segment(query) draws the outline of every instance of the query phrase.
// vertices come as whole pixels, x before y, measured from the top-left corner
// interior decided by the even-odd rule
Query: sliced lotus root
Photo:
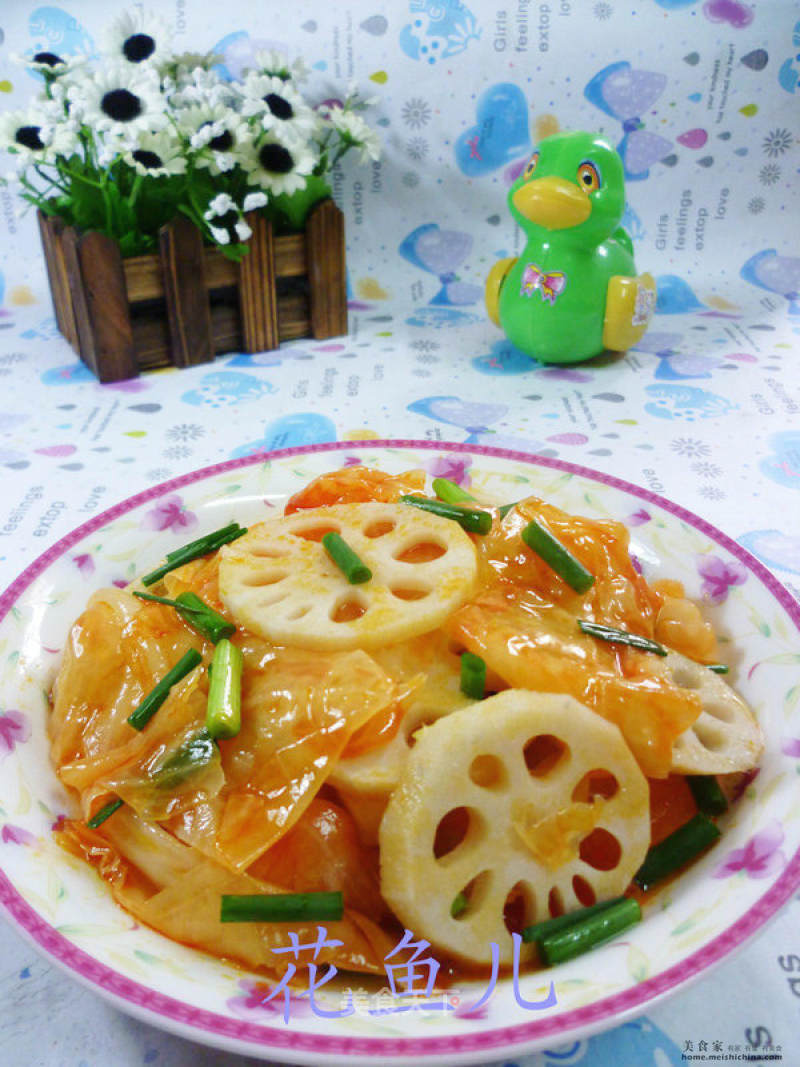
[[[456,957],[483,964],[491,961],[491,943],[497,943],[502,963],[512,961],[512,935],[531,923],[623,893],[643,860],[650,840],[648,783],[617,728],[566,695],[508,690],[444,717],[422,731],[408,757],[401,780],[389,802],[380,828],[381,892],[406,927]],[[522,945],[523,958],[533,955],[533,946]]]
[[[398,729],[386,743],[354,756],[343,755],[336,763],[329,780],[337,789],[356,819],[364,843],[377,844],[379,823],[390,794],[397,785],[418,731],[442,717],[474,702],[460,691],[460,657],[448,648],[448,641],[441,630],[403,643],[375,651],[374,656],[380,665],[390,676],[409,680],[413,688],[408,698],[403,701],[403,715]]]
[[[672,772],[685,774],[723,774],[750,769],[758,765],[764,745],[762,732],[750,709],[738,694],[716,673],[676,652],[670,651],[665,660],[665,668],[668,676],[675,685],[696,692],[701,699],[702,711],[691,727],[677,737],[673,745]]]
[[[303,511],[252,526],[246,535],[222,549],[219,576],[220,597],[240,624],[274,643],[321,650],[371,649],[433,630],[472,593],[478,565],[472,541],[457,523],[403,504],[366,503],[336,505]],[[372,571],[372,578],[364,584],[351,586],[320,543],[324,534],[336,531]]]

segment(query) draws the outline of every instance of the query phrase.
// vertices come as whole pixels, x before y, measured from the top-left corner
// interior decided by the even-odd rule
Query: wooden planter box
[[[201,233],[187,218],[179,217],[159,232],[159,253],[122,259],[115,241],[98,232],[80,233],[56,218],[39,213],[39,224],[58,329],[101,382],[112,382],[134,377],[141,371],[169,365],[183,367],[212,361],[216,354],[232,351],[248,353],[275,349],[281,341],[310,336],[319,340],[347,333],[344,222],[340,211],[330,198],[314,206],[303,233],[276,237],[264,217],[253,214],[247,218],[253,231],[249,252],[239,264],[226,259],[218,249],[204,246]]]

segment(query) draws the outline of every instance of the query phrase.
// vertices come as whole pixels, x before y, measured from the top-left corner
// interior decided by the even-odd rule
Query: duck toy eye
[[[584,161],[579,166],[577,174],[578,181],[580,185],[586,192],[590,193],[598,190],[601,186],[601,180],[599,172],[596,166],[592,163],[588,161]]]
[[[539,158],[539,152],[534,152],[527,164],[524,171],[523,177],[526,179],[530,178],[537,166]]]

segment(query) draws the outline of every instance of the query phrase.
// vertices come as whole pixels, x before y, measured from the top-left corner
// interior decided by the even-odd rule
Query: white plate
[[[706,971],[750,938],[800,885],[800,805],[796,802],[800,751],[800,607],[764,567],[733,541],[693,514],[628,483],[559,461],[482,447],[437,442],[369,441],[294,449],[237,460],[186,475],[133,497],[79,527],[34,562],[0,598],[0,901],[12,923],[56,963],[125,1010],[187,1037],[243,1053],[290,1062],[339,1063],[465,1063],[486,1061],[564,1043],[619,1023]],[[354,1014],[336,1019],[319,1018],[306,1000],[293,1000],[289,1024],[284,1024],[282,998],[264,1004],[269,987],[244,972],[169,941],[135,922],[115,905],[95,873],[54,844],[50,827],[68,803],[49,763],[45,732],[46,700],[69,627],[96,587],[132,580],[177,546],[235,519],[245,524],[279,512],[287,497],[320,473],[356,461],[394,473],[417,466],[434,475],[468,476],[477,495],[500,502],[536,493],[575,513],[620,519],[632,526],[633,550],[648,576],[672,576],[683,582],[690,596],[706,600],[736,687],[755,710],[766,733],[767,746],[760,773],[725,822],[722,839],[691,871],[662,891],[639,926],[602,949],[544,973],[523,976],[517,989],[528,1002],[542,1001],[552,979],[557,1003],[546,1009],[519,1006],[511,979],[501,979],[487,1004],[475,1012],[468,1009],[485,992],[486,982],[451,990],[452,1009],[368,1014],[397,1002],[356,996]],[[317,996],[324,1010],[340,1009],[344,1001],[324,990]]]

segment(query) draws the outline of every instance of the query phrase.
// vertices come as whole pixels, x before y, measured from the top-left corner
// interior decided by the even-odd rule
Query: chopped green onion
[[[498,512],[501,519],[505,518],[508,513],[516,507],[519,502],[512,502],[500,506],[498,509]]]
[[[597,903],[593,905],[527,926],[522,932],[522,940],[526,942],[538,941],[543,938],[559,932],[574,924],[600,912],[608,908],[625,897],[617,897],[610,900]]]
[[[479,656],[470,652],[465,652],[461,654],[460,665],[460,687],[463,694],[472,699],[479,700],[484,698],[487,668],[484,660]]]
[[[708,669],[717,674],[729,674],[730,668],[727,664],[721,663],[715,663],[713,664],[708,664],[707,667]]]
[[[632,898],[623,897],[613,902],[609,907],[581,919],[561,930],[541,938],[537,943],[543,962],[550,965],[572,959],[608,941],[641,920],[641,909],[638,902]]]
[[[240,649],[224,638],[216,646],[212,662],[213,672],[210,679],[206,715],[206,729],[212,738],[231,738],[239,732],[241,725],[241,680],[243,664],[243,655]]]
[[[341,891],[267,895],[223,895],[221,899],[220,922],[291,922],[314,921],[337,921],[343,917],[343,897]]]
[[[232,636],[236,630],[236,626],[206,604],[202,599],[192,592],[187,591],[179,594],[175,600],[146,593],[134,591],[133,595],[141,599],[158,603],[175,608],[182,618],[196,630],[215,644],[220,640]]]
[[[698,855],[720,836],[720,832],[716,825],[705,815],[697,814],[657,845],[650,848],[642,865],[633,880],[642,889],[646,891],[653,885],[676,871]]]
[[[146,586],[150,586],[160,580],[168,573],[186,563],[212,552],[244,535],[248,529],[240,527],[238,523],[233,523],[225,527],[211,533],[167,554],[165,563],[151,572],[142,577],[142,583]]]
[[[561,544],[550,532],[534,520],[526,526],[521,535],[524,542],[533,551],[578,594],[585,593],[594,584],[595,578],[566,547]]]
[[[585,620],[579,619],[578,624],[583,633],[608,642],[627,645],[637,649],[654,653],[660,656],[667,656],[667,650],[664,646],[648,638],[613,627]]]
[[[451,917],[456,918],[465,911],[468,905],[468,898],[463,892],[459,892],[451,903],[450,912]]]
[[[202,554],[206,554],[209,543],[213,543],[232,534],[236,534],[243,529],[238,522],[232,522],[227,526],[212,532],[184,545],[179,548],[167,553],[165,559],[171,560],[188,552],[193,552],[197,550],[203,550]]]
[[[212,643],[216,644],[222,639],[231,637],[236,631],[236,626],[207,604],[193,592],[186,591],[179,594],[176,599],[178,606],[177,610],[195,629],[207,636]]]
[[[178,748],[159,766],[153,771],[152,778],[157,788],[172,789],[181,784],[196,771],[208,766],[217,754],[217,747],[207,729],[202,729]]]
[[[87,824],[90,829],[96,829],[108,818],[123,805],[124,801],[119,798],[115,799],[104,806],[89,820]]]
[[[372,573],[370,569],[359,557],[341,536],[335,532],[329,532],[322,537],[322,546],[336,566],[341,570],[349,584],[362,584],[372,579]]]
[[[147,723],[168,697],[171,688],[185,677],[202,661],[202,657],[196,649],[190,649],[184,655],[157,684],[127,719],[128,723],[137,730],[142,730]]]
[[[687,775],[686,780],[700,812],[706,815],[714,816],[723,814],[729,808],[727,799],[714,775]]]
[[[434,478],[432,485],[433,489],[438,499],[446,503],[457,504],[465,502],[476,502],[476,498],[462,488],[456,483],[446,478]]]
[[[481,535],[487,534],[491,528],[492,522],[492,516],[489,512],[429,498],[410,495],[400,496],[400,501],[445,518],[458,522],[465,531]]]

